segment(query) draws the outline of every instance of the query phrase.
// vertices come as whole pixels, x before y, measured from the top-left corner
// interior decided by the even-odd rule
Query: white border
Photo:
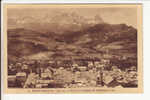
[[[149,62],[150,56],[149,58],[150,50],[150,44],[149,46],[150,40],[150,24],[149,26],[150,20],[150,2],[146,1],[143,1],[144,6],[143,9],[143,33],[144,37],[143,41],[144,43],[144,94],[89,94],[91,95],[84,94],[80,95],[82,94],[59,94],[61,95],[55,94],[46,94],[42,95],[36,94],[29,95],[19,94],[2,94],[2,100],[51,100],[58,100],[62,99],[67,100],[78,100],[82,99],[91,100],[127,100],[148,100],[150,97],[150,71],[149,73],[150,69]],[[61,1],[59,3],[142,3],[141,2],[142,1],[137,2],[133,1],[133,0],[129,2],[121,2],[118,0],[114,2],[97,2],[99,1],[97,0],[93,0],[95,1],[93,2],[91,2],[91,0],[87,2],[82,1],[82,2],[75,1],[71,2],[68,2],[69,0],[61,0],[55,0],[55,2],[47,2],[50,3],[58,3],[57,1]],[[7,1],[3,1],[3,3],[16,3],[20,0],[13,0],[13,2],[10,0],[5,0]],[[34,1],[26,0],[22,0],[21,3],[38,3]],[[1,34],[1,48],[3,49],[3,34]],[[2,56],[1,54],[2,61],[1,66],[3,66],[3,50],[1,52]],[[3,27],[1,27],[1,32],[3,31]],[[3,9],[1,9],[1,13],[3,13]],[[3,20],[1,20],[1,25],[3,22]],[[41,3],[43,3],[47,3],[45,1]],[[37,1],[40,1],[39,4],[40,3],[42,2],[40,0]],[[1,76],[3,73],[2,71]],[[106,0],[109,1],[111,0]],[[120,2],[117,2],[118,1]],[[2,76],[1,77],[2,79]]]
[[[81,3],[79,4],[86,3],[141,3],[144,1],[142,0],[2,0],[3,3]],[[145,0],[145,2],[148,1],[150,0]]]

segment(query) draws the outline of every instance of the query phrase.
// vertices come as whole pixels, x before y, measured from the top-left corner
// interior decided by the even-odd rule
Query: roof
[[[17,76],[26,76],[26,73],[24,72],[20,72],[15,75]]]

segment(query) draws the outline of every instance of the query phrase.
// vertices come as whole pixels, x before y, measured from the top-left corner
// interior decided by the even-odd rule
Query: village
[[[90,87],[99,87],[116,88],[137,87],[138,82],[137,79],[137,70],[136,66],[132,66],[123,70],[119,69],[117,65],[113,65],[109,59],[73,59],[69,60],[29,60],[19,61],[15,63],[10,63],[8,66],[8,87],[13,88],[64,88],[69,88]]]

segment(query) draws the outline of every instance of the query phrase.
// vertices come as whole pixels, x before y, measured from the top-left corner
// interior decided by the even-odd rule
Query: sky
[[[43,6],[33,5],[15,5],[13,6],[8,6],[8,18],[12,17],[16,17],[27,16],[32,16],[36,17],[47,16],[47,15],[49,16],[57,14],[61,12],[69,13],[73,12],[77,13],[77,14],[85,17],[90,18],[94,17],[95,15],[99,15],[104,21],[105,22],[112,24],[121,24],[123,23],[136,28],[137,26],[137,7],[135,6],[115,6],[117,5],[109,6],[110,5],[104,6],[99,5],[93,6],[92,5],[86,6],[76,6],[78,5],[72,6],[63,6],[59,5],[55,6],[48,5],[50,6],[45,5],[47,6],[41,5]],[[42,20],[44,19],[40,19]]]

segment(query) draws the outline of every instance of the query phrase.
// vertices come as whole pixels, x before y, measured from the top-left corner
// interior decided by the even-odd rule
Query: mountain
[[[8,57],[13,57],[14,59],[34,54],[41,52],[48,51],[50,46],[51,48],[53,44],[53,47],[56,42],[52,39],[55,38],[50,34],[45,34],[38,32],[30,30],[20,28],[18,29],[9,29],[8,32]]]
[[[62,33],[61,34],[51,31],[45,33],[41,32],[34,31],[29,29],[25,29],[21,28],[17,29],[9,29],[8,32],[8,56],[9,60],[20,58],[26,58],[30,59],[34,58],[39,59],[47,59],[47,58],[54,59],[67,59],[76,58],[93,57],[100,58],[104,56],[105,54],[121,56],[126,56],[134,58],[136,58],[137,54],[137,30],[134,28],[125,24],[119,24],[113,25],[115,24],[100,23],[102,24],[98,24],[90,26],[85,28],[81,28],[80,30],[76,31],[70,31]],[[43,55],[41,57],[39,55]]]
[[[73,32],[80,31],[82,29],[93,26],[93,25],[102,23],[104,22],[100,16],[98,15],[94,16],[96,17],[87,18],[87,16],[82,16],[75,12],[67,13],[69,12],[58,12],[60,13],[56,13],[53,15],[46,14],[44,15],[35,15],[37,16],[31,15],[26,15],[18,17],[16,15],[15,17],[13,16],[8,18],[8,29],[23,28],[31,30],[36,31],[43,33],[45,33],[50,32],[48,31],[54,32],[58,34],[63,34],[67,32]]]

